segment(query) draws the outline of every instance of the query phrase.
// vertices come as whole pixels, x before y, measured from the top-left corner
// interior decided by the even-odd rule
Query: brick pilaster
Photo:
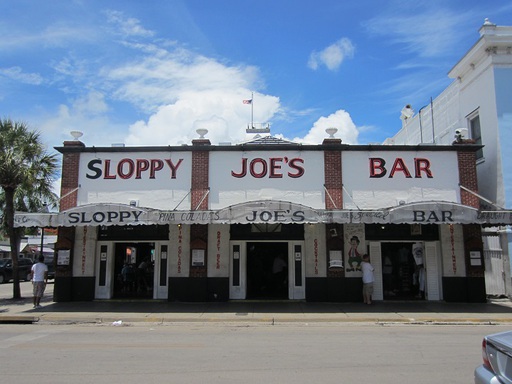
[[[204,148],[200,150],[192,150],[192,157],[191,194],[191,210],[208,210],[209,206],[209,196],[207,195],[209,188],[209,151]],[[191,225],[190,240],[190,246],[191,252],[195,249],[199,249],[204,250],[205,256],[205,262],[204,266],[190,266],[190,277],[207,277],[207,267],[208,251],[207,247],[208,231],[208,225]],[[206,139],[197,139],[192,141],[193,147],[202,147],[211,145],[210,140]],[[192,253],[190,259],[192,260]]]
[[[473,224],[471,225],[463,225],[464,249],[467,277],[484,277],[484,267],[483,246],[481,229],[480,225]],[[459,150],[457,153],[458,158],[459,176],[459,181],[460,185],[478,194],[478,185],[476,165],[476,152],[472,150]],[[480,207],[480,201],[478,197],[467,191],[461,188],[461,204],[479,209]],[[470,262],[470,252],[478,251],[481,256],[481,266],[472,266]],[[474,142],[464,142],[461,144],[471,144]]]
[[[77,206],[77,201],[79,182],[79,176],[80,150],[63,153],[62,168],[61,192],[60,194],[61,198],[59,206],[59,211],[63,211]],[[56,280],[55,284],[58,292],[60,283],[62,277],[72,277],[73,253],[73,246],[75,239],[75,227],[58,227],[57,241],[55,245],[55,251],[64,250],[70,250],[70,261],[69,265],[63,266],[59,266],[56,270]],[[74,141],[64,141],[64,147],[71,147],[82,148],[86,145],[80,141],[76,140]],[[62,299],[58,293],[54,291],[54,299],[57,301],[68,301],[68,299]]]
[[[205,196],[209,188],[209,150],[194,150],[192,153],[192,164],[191,187],[192,188],[191,195],[191,210],[208,210],[209,205],[208,202],[208,196]],[[193,146],[204,146],[212,144],[208,139],[198,139],[192,141]]]
[[[324,150],[324,178],[325,182],[324,185],[327,192],[325,192],[325,201],[326,209],[343,209],[342,169],[341,150]],[[323,145],[332,145],[341,144],[341,139],[324,139]]]
[[[457,152],[459,172],[459,184],[472,191],[478,194],[478,187],[476,163],[476,152],[474,151],[461,150]],[[480,206],[479,198],[473,194],[470,193],[465,190],[461,189],[461,203],[464,205],[473,207],[478,209]]]
[[[77,206],[77,200],[79,181],[79,173],[80,151],[75,152],[68,152],[63,154],[62,167],[61,198],[58,210],[63,211]],[[64,141],[64,147],[86,147],[83,143],[79,141]]]

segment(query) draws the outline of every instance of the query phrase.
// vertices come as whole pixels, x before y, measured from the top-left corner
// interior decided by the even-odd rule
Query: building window
[[[477,114],[469,117],[469,122],[471,133],[471,138],[475,140],[475,144],[482,145],[481,131],[479,115]],[[478,160],[483,158],[483,149],[479,149],[476,153],[476,157],[477,159]]]

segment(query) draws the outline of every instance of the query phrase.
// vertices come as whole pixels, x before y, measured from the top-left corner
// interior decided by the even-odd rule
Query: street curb
[[[122,316],[64,316],[45,313],[38,316],[25,315],[7,316],[0,316],[0,324],[102,324],[113,325],[137,323],[170,324],[174,323],[215,324],[238,324],[247,323],[276,325],[281,324],[326,324],[330,323],[337,324],[361,323],[387,325],[395,324],[422,325],[496,325],[512,323],[512,319],[484,318],[475,317],[446,319],[429,317],[403,318],[385,318],[377,317],[329,318],[303,318],[282,316],[277,315],[266,317],[232,317],[172,317],[148,316],[144,317]]]
[[[14,316],[0,316],[0,324],[28,324],[38,322],[40,318],[36,316],[16,315]]]

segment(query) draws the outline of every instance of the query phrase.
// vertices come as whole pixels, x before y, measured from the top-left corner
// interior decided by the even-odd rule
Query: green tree
[[[52,187],[58,168],[58,163],[56,155],[48,154],[41,140],[39,132],[29,130],[26,123],[14,122],[10,119],[0,119],[0,186],[2,190],[3,214],[2,226],[8,236],[10,243],[13,272],[13,299],[21,298],[21,293],[18,272],[18,254],[23,228],[14,228],[14,214],[16,210],[23,211],[37,211],[46,203],[55,204],[56,196],[52,191]]]

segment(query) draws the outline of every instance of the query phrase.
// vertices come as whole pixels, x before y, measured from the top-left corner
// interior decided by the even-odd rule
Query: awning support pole
[[[191,190],[189,190],[189,191],[181,200],[176,206],[173,210],[174,211],[176,211],[179,206],[180,206],[183,201],[191,192]]]
[[[329,198],[335,209],[339,209],[338,208],[335,203],[327,189],[324,183],[324,189],[326,193]]]
[[[354,200],[350,194],[346,189],[343,184],[342,187],[343,191],[345,191],[345,193],[349,196],[351,200],[358,210],[361,210],[357,204],[356,204]]]
[[[491,201],[482,196],[475,192],[467,188],[460,184],[459,183],[459,187],[464,190],[468,192],[482,200],[492,205],[500,210],[504,210],[504,208],[497,205]]]
[[[63,196],[58,199],[58,203],[59,202],[63,199],[75,192],[81,187],[79,186],[75,188]]]
[[[195,210],[199,210],[198,209],[204,200],[208,195],[210,193],[210,189],[209,186],[207,190],[200,201],[196,207]]]

